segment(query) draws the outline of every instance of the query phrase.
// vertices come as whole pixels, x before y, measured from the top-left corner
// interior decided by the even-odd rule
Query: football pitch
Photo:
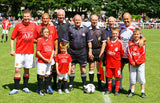
[[[13,79],[15,70],[14,65],[14,57],[10,56],[10,42],[4,43],[0,43],[0,103],[53,103],[160,103],[159,99],[160,97],[160,87],[159,85],[160,75],[160,31],[159,29],[143,29],[142,32],[143,34],[146,38],[146,56],[145,75],[146,79],[145,92],[147,96],[147,97],[143,99],[143,98],[140,97],[141,92],[140,85],[137,81],[137,83],[135,87],[135,94],[133,97],[129,98],[127,97],[127,93],[129,86],[129,74],[128,65],[125,66],[123,74],[123,87],[125,91],[117,96],[116,96],[112,93],[108,96],[104,96],[102,92],[96,90],[93,94],[84,94],[82,90],[82,81],[80,75],[79,65],[77,65],[74,86],[74,90],[69,93],[71,94],[65,94],[63,91],[63,94],[58,94],[57,91],[54,91],[53,95],[46,94],[45,96],[42,96],[36,93],[37,85],[37,80],[36,67],[30,70],[30,77],[28,86],[31,91],[31,93],[24,93],[22,90],[23,85],[23,80],[22,76],[23,74],[23,70],[22,68],[21,74],[20,89],[20,93],[13,95],[9,95],[9,93],[14,87],[14,83]],[[97,85],[97,82],[96,69],[95,72],[94,84]],[[2,30],[0,27],[0,37],[1,39]],[[13,29],[11,29],[9,33],[9,38],[10,36]],[[89,77],[87,74],[87,84],[89,80]],[[86,68],[88,72],[88,65]]]

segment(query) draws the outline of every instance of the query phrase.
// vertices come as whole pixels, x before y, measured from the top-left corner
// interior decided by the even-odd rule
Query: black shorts
[[[100,62],[99,56],[101,49],[101,48],[97,49],[92,49],[92,53],[94,57],[93,60],[90,60],[88,56],[88,61],[89,63],[97,61]],[[103,59],[103,54],[102,57]]]
[[[121,58],[121,64],[123,64],[126,63],[124,64],[129,63],[129,59],[127,58]]]
[[[72,65],[76,65],[74,64],[79,63],[81,67],[82,66],[86,66],[87,64],[87,52],[86,48],[85,48],[78,50],[74,50],[70,48],[69,47],[68,52],[71,56],[72,58]]]

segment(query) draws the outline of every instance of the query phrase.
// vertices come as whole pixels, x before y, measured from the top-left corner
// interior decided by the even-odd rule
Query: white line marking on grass
[[[111,103],[111,99],[110,101],[109,95],[104,95],[104,92],[102,92],[103,98],[105,103]]]

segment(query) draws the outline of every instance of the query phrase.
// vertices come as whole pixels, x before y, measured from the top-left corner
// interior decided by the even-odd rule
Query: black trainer
[[[47,94],[53,94],[53,92],[52,92],[48,89],[44,92]]]
[[[144,98],[146,98],[146,94],[145,93],[141,93],[141,97]]]
[[[119,92],[117,91],[116,90],[114,95],[117,96],[119,95]]]
[[[109,90],[108,90],[104,93],[104,95],[108,95],[112,92]]]
[[[45,94],[43,90],[40,90],[39,93],[40,95],[45,96]]]
[[[71,91],[74,89],[72,85],[69,85],[69,86],[68,90]]]

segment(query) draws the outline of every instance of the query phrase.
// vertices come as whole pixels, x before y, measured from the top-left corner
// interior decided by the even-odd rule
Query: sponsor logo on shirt
[[[47,52],[48,51],[52,51],[52,50],[51,46],[45,46],[45,51]]]
[[[115,55],[116,53],[108,50],[108,52],[107,53],[111,55]]]

